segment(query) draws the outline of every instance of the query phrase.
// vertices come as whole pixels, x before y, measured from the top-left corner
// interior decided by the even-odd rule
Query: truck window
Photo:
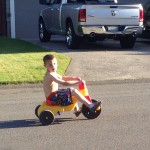
[[[78,3],[88,3],[86,2],[95,3],[99,3],[110,2],[117,3],[117,0],[77,0]]]
[[[78,3],[85,3],[87,1],[85,0],[77,0]]]
[[[67,0],[67,3],[76,3],[76,0]]]
[[[61,0],[52,0],[51,3],[52,4],[60,4],[61,2]]]

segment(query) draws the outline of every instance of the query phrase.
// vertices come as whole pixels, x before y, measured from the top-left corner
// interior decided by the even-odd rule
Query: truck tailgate
[[[140,4],[136,4],[138,5],[85,5],[86,9],[86,25],[90,25],[92,22],[92,25],[131,25],[139,25],[139,12]]]

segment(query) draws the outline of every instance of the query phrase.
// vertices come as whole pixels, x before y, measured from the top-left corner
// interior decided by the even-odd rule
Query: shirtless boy
[[[63,102],[65,102],[64,106],[65,105],[69,104],[71,101],[71,96],[75,96],[79,101],[87,106],[91,112],[93,112],[97,109],[96,108],[100,106],[100,102],[92,103],[87,100],[77,89],[70,87],[72,88],[63,89],[59,89],[58,86],[60,84],[66,86],[68,86],[78,84],[83,81],[78,77],[62,76],[57,73],[57,60],[54,55],[45,55],[43,58],[44,65],[46,69],[47,69],[44,77],[43,86],[44,91],[45,95],[47,101],[51,101],[53,104],[53,102],[58,104],[62,98],[63,96]],[[75,110],[75,115],[78,116],[81,112],[77,104]],[[61,98],[58,96],[61,95]]]

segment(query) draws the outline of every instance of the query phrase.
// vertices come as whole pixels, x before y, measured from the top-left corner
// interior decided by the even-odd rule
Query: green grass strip
[[[9,84],[28,83],[37,83],[42,82],[44,74],[45,74],[45,69],[43,65],[43,56],[47,54],[54,54],[58,60],[58,73],[62,74],[63,76],[70,62],[70,58],[68,56],[50,51],[37,46],[25,41],[19,40],[14,40],[2,38],[0,38],[0,84]]]

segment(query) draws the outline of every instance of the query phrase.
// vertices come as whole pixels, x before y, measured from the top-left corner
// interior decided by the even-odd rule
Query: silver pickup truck
[[[40,4],[48,6],[41,11],[39,18],[39,37],[42,42],[49,42],[51,35],[64,35],[66,38],[66,44],[69,49],[74,49],[79,47],[81,40],[86,38],[89,42],[94,42],[98,40],[113,39],[119,40],[122,48],[133,48],[136,40],[137,34],[141,34],[143,29],[143,9],[141,4],[125,4],[117,3],[113,0],[39,0]]]

